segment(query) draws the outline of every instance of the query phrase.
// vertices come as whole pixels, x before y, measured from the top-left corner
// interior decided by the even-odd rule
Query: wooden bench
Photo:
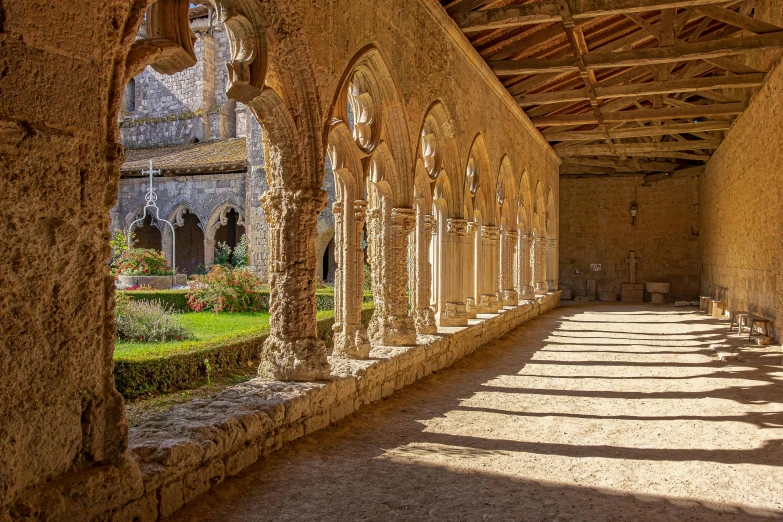
[[[747,327],[747,320],[752,314],[747,311],[730,311],[729,315],[730,321],[730,333],[733,329],[734,324],[736,320],[738,330],[737,328],[738,335],[741,335],[741,328],[744,322]]]
[[[749,335],[748,340],[751,341],[754,334],[754,326],[758,326],[763,325],[764,329],[763,335],[769,338],[769,324],[771,320],[758,316],[751,314],[747,316],[749,331]],[[739,333],[742,334],[742,327],[740,324],[739,329]],[[759,331],[758,335],[762,335],[760,331]]]
[[[700,310],[705,312],[709,315],[720,318],[724,317],[726,310],[728,289],[725,287],[714,285],[710,285],[708,288],[708,295],[700,296]]]

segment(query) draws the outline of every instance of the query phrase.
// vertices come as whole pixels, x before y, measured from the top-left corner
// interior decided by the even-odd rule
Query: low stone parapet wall
[[[328,382],[273,382],[255,379],[228,389],[208,399],[199,399],[178,406],[130,430],[130,453],[142,473],[143,493],[114,513],[112,520],[154,521],[167,516],[230,476],[235,475],[264,456],[281,448],[284,443],[312,433],[344,418],[363,406],[379,400],[435,371],[446,367],[490,341],[502,336],[519,325],[560,304],[560,292],[540,297],[534,302],[506,309],[501,314],[481,316],[466,328],[449,328],[447,333],[418,337],[419,344],[411,347],[377,347],[372,350],[370,360],[361,361],[330,358],[334,378]]]

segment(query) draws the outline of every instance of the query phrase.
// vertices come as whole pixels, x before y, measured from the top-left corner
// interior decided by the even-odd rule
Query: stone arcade
[[[638,280],[671,284],[671,297],[695,298],[714,284],[728,287],[730,304],[783,323],[779,197],[783,138],[783,67],[777,64],[783,40],[783,12],[775,1],[648,0],[500,2],[465,0],[323,0],[221,0],[202,2],[207,24],[193,26],[191,3],[180,0],[13,0],[0,3],[0,171],[0,481],[0,520],[160,520],[291,440],[306,436],[434,372],[560,304],[560,285],[581,296],[591,289],[614,294],[626,280],[628,251],[639,253]],[[172,129],[188,155],[202,149],[208,160],[163,181],[172,195],[168,217],[192,237],[188,268],[207,261],[222,226],[246,230],[255,244],[269,246],[261,261],[270,285],[270,334],[259,356],[258,378],[129,431],[124,402],[113,384],[114,282],[108,271],[110,226],[136,218],[120,187],[133,185],[134,152],[155,143],[143,131]],[[332,354],[317,335],[315,296],[317,263],[323,254],[327,164],[334,175],[335,336]],[[163,77],[202,67],[225,75],[195,83],[194,105],[151,117],[139,95],[147,66]],[[375,306],[368,329],[361,324],[365,229]],[[203,212],[174,197],[186,189],[212,195],[218,185],[236,197],[210,199]],[[146,222],[140,241],[165,247],[168,238]],[[221,164],[214,147],[236,147]],[[227,46],[211,45],[208,38],[226,38]]]

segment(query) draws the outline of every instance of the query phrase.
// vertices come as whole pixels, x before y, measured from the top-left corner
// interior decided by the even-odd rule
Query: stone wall
[[[700,214],[703,267],[701,286],[705,296],[710,285],[719,285],[727,288],[729,308],[747,310],[776,321],[776,331],[779,339],[783,322],[783,271],[781,267],[783,245],[781,241],[783,220],[780,209],[783,130],[783,65],[778,65],[768,76],[761,90],[756,94],[747,110],[735,121],[722,144],[708,164],[700,189]]]
[[[585,295],[586,280],[595,279],[598,290],[615,291],[620,298],[622,283],[629,283],[630,269],[625,260],[633,250],[639,259],[636,269],[636,283],[653,282],[671,282],[671,290],[666,299],[694,299],[699,296],[700,255],[699,251],[698,176],[667,179],[647,183],[644,176],[599,177],[563,177],[560,182],[560,285],[571,289],[575,296]],[[631,224],[630,207],[635,202],[638,208],[636,227]],[[601,264],[601,272],[591,272],[591,264]]]
[[[197,65],[174,75],[163,75],[149,67],[135,77],[135,111],[124,112],[121,118],[123,145],[127,148],[141,148],[186,143],[196,139],[202,141],[220,138],[220,110],[227,100],[225,92],[227,74],[225,64],[229,55],[228,41],[223,26],[219,24],[210,30],[204,17],[191,21],[191,27],[197,38],[194,49],[198,61]]]

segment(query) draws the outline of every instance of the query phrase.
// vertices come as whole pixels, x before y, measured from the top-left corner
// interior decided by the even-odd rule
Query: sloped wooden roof
[[[139,149],[130,149],[125,151],[126,160],[121,169],[121,175],[126,176],[140,175],[142,170],[149,168],[149,161],[153,160],[153,168],[161,170],[165,174],[169,175],[182,174],[200,174],[246,171],[247,154],[245,138],[234,138],[219,141],[162,147]]]
[[[765,73],[747,65],[742,54],[759,49],[783,48],[783,29],[753,17],[756,0],[717,2],[713,0],[439,0],[512,95],[563,159],[561,174],[612,174],[620,172],[670,172],[705,164],[732,122],[746,107],[750,97],[761,84]]]

